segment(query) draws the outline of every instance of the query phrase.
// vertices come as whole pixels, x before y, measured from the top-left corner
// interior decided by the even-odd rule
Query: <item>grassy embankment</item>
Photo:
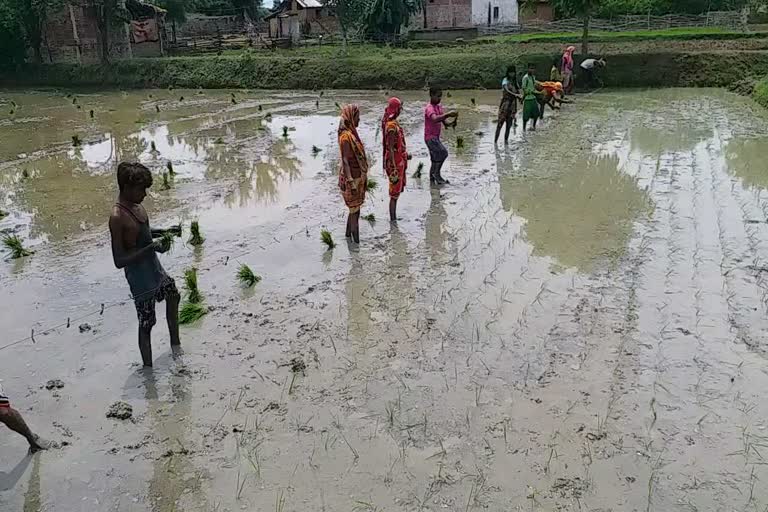
[[[416,42],[405,48],[369,45],[351,45],[344,54],[339,46],[330,45],[274,51],[239,51],[217,56],[139,59],[119,61],[107,66],[48,65],[27,67],[12,73],[4,73],[0,81],[7,84],[75,86],[246,88],[302,89],[347,88],[377,88],[416,89],[435,82],[453,88],[495,87],[508,64],[517,64],[520,71],[529,62],[535,63],[541,75],[548,74],[553,58],[560,54],[564,42],[578,42],[578,34],[520,34],[483,38],[465,42]],[[734,32],[718,29],[682,29],[678,30],[594,34],[591,44],[592,51],[606,58],[609,64],[604,74],[605,85],[615,87],[706,86],[728,86],[745,76],[768,76],[768,34]]]

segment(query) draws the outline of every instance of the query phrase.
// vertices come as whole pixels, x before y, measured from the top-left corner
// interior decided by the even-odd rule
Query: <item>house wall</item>
[[[440,28],[465,27],[472,25],[472,0],[426,0],[425,11],[417,14],[413,17],[411,26],[415,28],[425,28],[429,29]]]
[[[519,22],[518,16],[519,10],[517,0],[472,0],[472,21],[475,26],[515,25]],[[490,24],[489,21],[489,8],[490,10]],[[497,12],[499,16],[494,16]]]
[[[44,37],[43,58],[53,63],[62,62],[70,62],[93,63],[99,62],[101,57],[101,45],[99,41],[95,7],[71,4],[66,4],[61,10],[49,16],[43,28]],[[110,40],[110,57],[115,59],[130,57],[132,53],[126,24],[120,24],[111,27]]]
[[[529,21],[533,20],[546,21],[554,21],[554,7],[549,3],[537,3],[533,8],[523,10],[521,14],[522,21]]]

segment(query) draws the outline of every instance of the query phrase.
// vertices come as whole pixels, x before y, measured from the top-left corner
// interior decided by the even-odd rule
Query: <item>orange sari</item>
[[[342,110],[338,133],[338,140],[342,162],[340,163],[339,178],[339,188],[346,205],[351,213],[359,212],[365,200],[367,182],[368,164],[364,147],[356,129],[356,124],[359,120],[359,109],[357,105],[346,105]],[[352,179],[350,183],[345,173],[343,163],[344,159],[348,162]]]
[[[408,161],[408,156],[405,143],[404,131],[395,118],[386,122],[384,156],[384,169],[389,181],[389,194],[391,198],[397,199],[404,190],[406,185],[406,173]],[[394,150],[392,155],[389,149],[390,140],[392,141]]]

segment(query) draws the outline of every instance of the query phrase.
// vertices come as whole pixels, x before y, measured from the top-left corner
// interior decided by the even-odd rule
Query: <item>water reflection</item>
[[[370,329],[371,317],[367,294],[371,285],[369,280],[363,267],[363,261],[359,251],[350,252],[352,260],[348,277],[345,285],[347,304],[347,337],[352,341],[363,341],[367,336]]]
[[[23,512],[40,512],[42,501],[41,496],[40,473],[40,463],[42,454],[38,453],[33,456],[33,464],[24,498]]]
[[[700,121],[696,123],[680,120],[676,122],[639,122],[630,128],[630,149],[651,156],[655,156],[671,152],[684,152],[693,150],[699,143],[712,137],[713,131],[711,127],[703,126]]]
[[[425,242],[430,258],[434,263],[443,262],[453,259],[450,254],[451,250],[451,246],[448,242],[447,224],[448,216],[444,206],[440,190],[433,187],[430,190],[430,206],[427,212],[425,226]]]
[[[26,471],[32,459],[40,456],[37,454],[26,453],[23,457],[10,472],[0,472],[0,492],[8,491],[14,488]]]
[[[519,176],[501,173],[499,177],[502,206],[527,220],[524,230],[527,239],[533,246],[534,254],[553,257],[564,267],[576,267],[584,271],[589,271],[598,260],[616,258],[622,254],[631,235],[633,221],[648,208],[649,204],[646,194],[639,189],[634,179],[618,170],[618,156],[591,156],[577,159],[561,173],[543,177]]]
[[[729,141],[725,147],[725,156],[727,165],[730,172],[736,176],[742,179],[743,184],[747,187],[768,188],[768,174],[765,167],[766,153],[766,148],[768,148],[768,137],[762,137],[758,138],[740,138]]]

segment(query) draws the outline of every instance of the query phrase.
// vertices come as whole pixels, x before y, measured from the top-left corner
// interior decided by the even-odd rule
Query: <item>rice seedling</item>
[[[93,110],[92,108],[89,112],[89,115],[91,119],[93,119],[95,115]]]
[[[368,178],[366,184],[366,191],[371,192],[375,191],[378,187],[378,181],[373,178]]]
[[[174,245],[175,241],[175,236],[172,231],[168,230],[163,233],[160,239],[160,242],[164,248],[165,252],[171,251]]]
[[[158,151],[156,147],[156,143],[153,141],[152,140],[150,146],[152,154],[153,153],[158,153]]]
[[[8,216],[9,214],[10,213],[4,210],[0,209],[0,219],[2,219]]]
[[[475,132],[475,134],[477,137],[482,137],[484,136],[484,132],[483,131],[479,131]]]
[[[336,243],[335,243],[331,234],[328,230],[324,229],[322,229],[320,235],[321,233],[321,241],[328,246],[328,250],[332,249],[336,247]]]
[[[153,94],[151,93],[149,93],[148,96],[149,99],[153,99]]]
[[[169,178],[169,176],[167,172],[163,172],[165,173],[162,173],[162,183],[160,189],[163,190],[167,190],[171,189],[171,184]]]
[[[220,145],[225,143],[222,137],[218,137],[214,140],[214,144]]]
[[[202,88],[200,87],[197,92],[198,95],[204,95],[204,92]]]
[[[160,107],[158,106],[160,105],[155,105],[156,111],[158,113],[162,112],[161,111]]]
[[[447,98],[451,98],[452,96],[452,95],[450,91],[446,91],[446,96]]]
[[[376,221],[375,215],[374,213],[370,213],[362,216],[362,219],[372,223]]]
[[[313,144],[311,152],[315,156],[321,152],[322,150],[318,147],[314,145]]]
[[[231,99],[231,104],[236,105],[238,103],[235,97],[233,96]]]
[[[25,180],[30,178],[30,174],[28,170],[27,169],[23,169],[22,172],[22,179]]]
[[[6,234],[3,238],[2,242],[6,249],[8,249],[10,252],[11,259],[16,259],[31,255],[35,251],[31,251],[24,247],[21,239],[16,235],[12,235]]]
[[[184,286],[187,293],[187,302],[195,304],[201,303],[203,298],[198,288],[197,269],[193,267],[184,272]]]
[[[316,100],[315,104],[316,108],[319,108],[319,100]]]
[[[174,86],[173,85],[169,85],[168,88],[168,90],[169,92],[174,90]]]
[[[261,281],[261,277],[253,272],[249,266],[243,263],[239,268],[236,275],[241,284],[245,285],[247,287],[251,287]]]
[[[267,122],[270,122],[272,119],[272,115],[271,113],[267,113],[264,118]]]
[[[184,96],[180,96],[179,101],[182,102],[184,101]]]
[[[18,106],[16,102],[13,100],[11,100],[11,104],[13,108],[16,108]]]
[[[73,105],[77,105],[77,98],[75,97],[72,98],[72,103]]]
[[[15,115],[15,109],[11,109],[9,112],[9,113],[11,116]]]
[[[207,314],[208,310],[203,304],[195,303],[185,302],[180,309],[179,314],[179,323],[182,325],[190,324],[198,320]]]
[[[464,148],[465,142],[463,137],[461,136],[457,136],[456,141],[456,146],[459,150],[460,149]]]
[[[338,102],[334,102],[334,104],[338,110],[341,110],[341,106]]]
[[[263,111],[263,109],[262,105],[258,105],[258,110],[259,112]]]
[[[189,245],[197,246],[202,245],[205,239],[201,234],[199,225],[199,221],[192,221],[190,227],[190,231],[191,235],[188,241]]]
[[[470,99],[472,106],[476,106],[476,100],[474,97]]]
[[[168,161],[166,165],[168,172],[169,176],[173,177],[174,176],[176,175],[173,165],[171,161]]]
[[[77,107],[78,110],[81,110],[82,108],[82,106],[78,104]]]
[[[289,136],[289,127],[287,126],[283,126],[282,130],[283,134],[283,137],[286,138]]]
[[[72,135],[71,139],[72,141],[72,146],[75,147],[79,147],[82,145],[82,141],[79,136],[80,135]]]
[[[424,164],[423,162],[419,162],[417,166],[417,168],[413,175],[414,178],[420,178],[422,174],[422,172],[424,168]]]

